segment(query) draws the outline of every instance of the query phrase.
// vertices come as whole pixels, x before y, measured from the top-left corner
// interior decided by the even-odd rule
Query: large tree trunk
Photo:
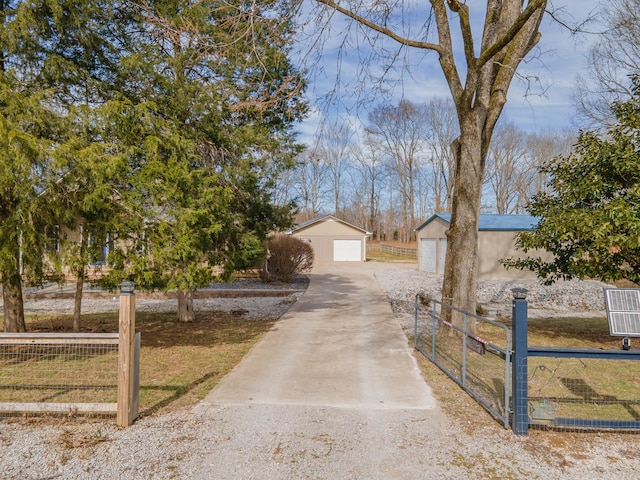
[[[16,272],[11,274],[3,274],[2,285],[3,295],[4,327],[4,333],[26,332],[26,325],[24,315],[24,309],[22,291],[22,284],[20,274]]]
[[[403,35],[409,30],[406,17],[397,15],[396,4],[404,9],[404,2],[381,4],[389,9],[377,21],[348,8],[345,3],[332,0],[317,0],[376,32],[409,47],[435,51],[453,98],[460,127],[460,134],[454,154],[456,160],[451,224],[449,229],[443,291],[443,299],[458,308],[474,313],[476,304],[477,254],[477,230],[484,171],[484,162],[494,129],[505,104],[509,87],[519,65],[540,39],[539,27],[547,6],[547,0],[493,0],[486,2],[485,24],[481,33],[474,35],[468,2],[457,0],[429,0],[432,8],[425,25],[435,22],[438,34],[437,43]],[[451,29],[455,19],[458,23],[463,45],[464,56],[454,53],[454,43]],[[403,18],[401,23],[394,23],[394,17]],[[460,75],[466,72],[464,81]]]
[[[73,328],[73,332],[79,332],[80,330],[81,311],[82,303],[82,299],[84,280],[84,266],[82,266],[77,269],[76,276],[76,286],[74,298]]]
[[[475,119],[476,115],[470,112],[467,119],[462,122],[462,133],[452,146],[454,155],[457,159],[454,177],[454,189],[456,193],[453,198],[451,222],[447,234],[447,248],[444,273],[442,296],[444,302],[468,312],[475,313],[476,301],[478,224],[482,191],[482,182],[477,180],[484,176],[484,160],[482,138],[482,124]],[[452,315],[450,319],[455,325],[462,326],[462,315]],[[473,333],[475,326],[471,318],[467,326]]]
[[[190,322],[194,321],[195,317],[193,306],[193,291],[191,290],[184,291],[178,290],[178,322]]]

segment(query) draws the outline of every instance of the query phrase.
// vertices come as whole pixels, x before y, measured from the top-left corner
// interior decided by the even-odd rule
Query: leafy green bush
[[[582,131],[571,154],[558,156],[540,168],[540,173],[549,179],[546,190],[534,196],[527,209],[532,215],[541,218],[535,229],[517,234],[516,246],[525,253],[545,250],[553,254],[552,261],[536,256],[503,260],[505,267],[532,270],[547,284],[560,280],[592,278],[607,282],[625,280],[638,284],[640,278],[640,76],[633,80],[633,97],[625,102],[614,103],[611,108],[616,117],[616,123],[609,127],[606,133]]]
[[[260,270],[260,277],[267,282],[278,281],[289,283],[299,274],[310,269],[313,264],[314,254],[311,245],[295,237],[284,234],[277,234],[269,239],[267,243],[267,258]]]

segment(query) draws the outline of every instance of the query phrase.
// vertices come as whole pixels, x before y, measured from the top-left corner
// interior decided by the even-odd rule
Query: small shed
[[[366,240],[372,234],[364,229],[360,228],[331,215],[327,215],[300,224],[286,232],[311,244],[314,251],[314,261],[320,263],[349,261],[358,262],[366,262]]]
[[[516,279],[535,278],[535,273],[527,270],[511,269],[507,270],[500,262],[501,259],[522,257],[523,253],[515,248],[515,239],[518,232],[531,230],[538,224],[538,218],[529,215],[493,214],[481,214],[479,218],[478,235],[478,279]],[[451,215],[440,213],[434,215],[417,228],[419,269],[430,273],[443,274],[447,242],[445,233],[449,227]],[[532,252],[531,255],[549,257],[548,252]]]

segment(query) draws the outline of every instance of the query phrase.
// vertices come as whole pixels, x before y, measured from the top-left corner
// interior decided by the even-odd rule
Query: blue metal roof
[[[523,231],[532,230],[538,224],[539,218],[530,215],[518,214],[480,214],[478,230],[481,231]],[[418,231],[437,218],[442,219],[449,224],[452,214],[436,213],[415,230]]]

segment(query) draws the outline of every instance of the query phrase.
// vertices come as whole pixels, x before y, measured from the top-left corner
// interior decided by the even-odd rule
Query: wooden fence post
[[[122,427],[130,426],[137,416],[137,411],[135,397],[135,340],[135,301],[134,290],[135,284],[131,282],[123,282],[120,286],[119,325],[118,376],[117,426]]]

